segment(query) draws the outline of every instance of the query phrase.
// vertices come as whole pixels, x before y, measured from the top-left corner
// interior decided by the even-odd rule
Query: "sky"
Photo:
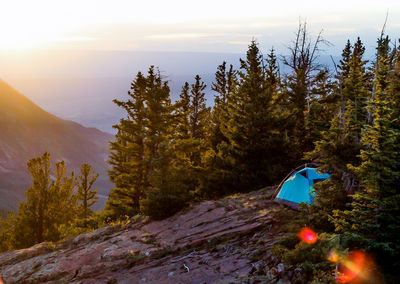
[[[395,37],[400,35],[400,1],[386,0],[344,0],[327,1],[305,0],[301,1],[285,0],[274,1],[264,0],[229,1],[223,0],[184,1],[174,0],[137,1],[133,0],[33,0],[0,0],[0,53],[25,53],[34,50],[113,50],[136,51],[179,51],[243,53],[252,38],[256,38],[262,47],[282,49],[291,39],[300,19],[308,22],[310,32],[315,34],[322,30],[325,38],[341,49],[347,39],[359,35],[372,45],[380,31],[388,12],[387,33]]]
[[[307,28],[313,38],[320,32],[332,44],[323,46],[319,62],[328,67],[338,61],[347,38],[354,42],[359,35],[366,48],[366,60],[374,59],[376,41],[388,14],[386,32],[393,39],[400,38],[400,0],[274,0],[204,0],[200,1],[184,0],[33,0],[0,0],[0,77],[46,110],[62,118],[73,120],[88,126],[94,126],[106,131],[112,131],[110,126],[118,121],[121,114],[111,101],[115,98],[125,99],[131,81],[138,71],[145,72],[150,65],[158,66],[166,80],[170,83],[172,96],[176,98],[184,81],[192,82],[194,75],[199,74],[208,86],[207,101],[212,102],[213,95],[210,90],[216,68],[224,60],[238,68],[239,58],[243,57],[251,40],[256,39],[262,52],[267,53],[272,46],[278,55],[285,55],[297,29],[300,21],[307,21]]]

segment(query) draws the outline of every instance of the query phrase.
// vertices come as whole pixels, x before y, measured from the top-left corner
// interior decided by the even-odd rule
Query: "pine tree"
[[[167,203],[175,200],[180,200],[181,204],[185,204],[181,188],[175,187],[176,181],[170,179],[181,161],[176,146],[177,142],[192,131],[187,111],[188,103],[183,101],[173,106],[170,100],[170,90],[167,83],[163,81],[159,72],[152,65],[148,71],[147,76],[143,76],[140,72],[132,83],[128,101],[114,101],[128,113],[127,118],[120,120],[120,124],[114,126],[119,130],[115,141],[111,143],[112,152],[110,158],[110,162],[113,168],[110,172],[110,177],[116,186],[111,192],[106,205],[106,215],[114,219],[141,213],[149,214],[153,217],[159,218],[168,216],[172,211],[167,204],[159,204],[160,200]],[[187,99],[188,90],[187,85],[183,90],[182,96],[183,100]],[[178,203],[174,203],[174,208],[178,208]]]
[[[322,138],[322,132],[328,130],[330,127],[330,123],[337,113],[340,97],[338,96],[337,83],[332,81],[328,69],[322,69],[313,77],[312,87],[310,91],[308,113],[306,124],[306,128],[308,131],[311,140],[317,141]]]
[[[354,185],[354,180],[347,167],[348,164],[357,164],[358,160],[353,151],[353,142],[346,133],[346,131],[343,127],[339,113],[331,122],[330,129],[321,133],[322,137],[319,141],[315,142],[315,147],[313,151],[306,153],[305,158],[315,162],[319,164],[319,170],[324,173],[330,173],[329,179],[314,185],[315,195],[314,204],[310,205],[305,212],[305,216],[314,227],[327,232],[332,232],[335,228],[330,222],[330,218],[333,210],[338,209],[343,210],[347,208],[346,205],[349,201],[349,191]]]
[[[54,171],[51,169],[49,153],[44,153],[43,156],[32,159],[28,162],[28,169],[32,177],[32,185],[26,192],[26,201],[22,201],[19,206],[18,213],[15,220],[14,236],[15,240],[14,247],[19,248],[27,247],[45,241],[57,241],[62,237],[59,229],[61,225],[68,225],[72,223],[76,217],[76,207],[77,201],[73,191],[75,187],[75,178],[73,173],[68,176],[64,161],[56,163]],[[54,180],[50,179],[53,174]]]
[[[145,157],[149,159],[146,161],[147,165],[147,169],[151,171],[152,166],[151,163],[151,159],[157,158],[157,151],[160,144],[166,139],[171,138],[171,131],[172,131],[170,123],[173,118],[172,111],[173,113],[173,107],[170,100],[170,90],[168,84],[162,80],[161,75],[155,70],[154,66],[151,66],[148,71],[148,75],[146,79],[147,82],[145,96],[145,102],[146,106],[145,111],[146,120],[144,133],[145,137],[144,141],[145,149]]]
[[[345,47],[342,52],[342,57],[340,61],[340,63],[337,68],[337,72],[336,76],[335,76],[338,81],[339,86],[340,104],[340,110],[341,118],[343,121],[343,115],[345,111],[345,104],[346,102],[343,94],[346,80],[348,80],[350,72],[350,63],[352,51],[352,46],[350,42],[350,40],[348,40]]]
[[[389,77],[397,71],[390,70],[389,49],[389,41],[382,38],[378,39],[377,58],[377,65],[375,77],[375,93],[368,106],[372,113],[372,125],[367,125],[363,133],[362,142],[365,150],[361,151],[362,164],[354,168],[361,182],[360,190],[355,193],[351,205],[351,210],[336,211],[335,227],[350,241],[349,245],[360,246],[375,253],[381,265],[387,269],[386,273],[399,276],[400,243],[398,236],[400,229],[400,193],[398,185],[400,181],[400,127],[398,114],[400,110],[395,108],[392,102],[399,98],[392,97],[399,95],[391,92]]]
[[[196,138],[204,138],[206,135],[206,125],[203,124],[207,122],[207,118],[209,110],[206,106],[205,101],[205,95],[204,90],[207,86],[201,80],[200,76],[196,74],[195,79],[195,83],[191,87],[191,95],[190,114],[189,118],[190,126],[190,131],[191,137]]]
[[[227,71],[225,60],[221,65],[219,65],[215,74],[215,82],[212,83],[212,87],[211,89],[217,93],[215,97],[215,106],[222,105],[226,105],[228,100],[228,99],[234,90],[237,83],[236,75],[237,77],[237,71],[233,69],[232,63]]]
[[[361,137],[361,131],[367,119],[366,103],[369,96],[369,87],[368,76],[365,65],[368,61],[363,60],[365,49],[359,37],[354,45],[352,55],[349,62],[349,78],[344,83],[344,87],[343,94],[345,102],[345,109],[344,115],[346,123],[346,127],[349,131],[349,135],[352,135],[355,143],[359,145]]]
[[[232,191],[249,191],[263,186],[266,184],[272,184],[281,174],[282,157],[286,142],[278,130],[278,121],[274,103],[275,93],[275,89],[268,84],[266,78],[266,73],[264,65],[264,60],[259,50],[256,42],[252,41],[247,52],[246,60],[241,60],[241,70],[239,73],[240,81],[238,87],[232,95],[228,104],[227,112],[230,116],[225,128],[222,129],[223,135],[229,140],[226,144],[227,159],[230,163],[231,187]]]
[[[219,65],[215,74],[215,82],[212,83],[212,90],[216,92],[214,100],[214,104],[211,118],[212,126],[210,136],[211,146],[214,152],[218,152],[217,148],[219,144],[223,142],[227,142],[226,138],[220,130],[225,127],[225,123],[228,119],[229,115],[227,112],[228,103],[238,84],[237,77],[237,71],[233,69],[233,65],[230,66],[228,71],[226,67],[226,63],[225,61],[220,65]]]
[[[15,233],[16,216],[15,212],[8,212],[5,217],[0,218],[0,252],[3,252],[14,249],[16,241],[15,240]]]
[[[125,215],[132,216],[140,212],[140,201],[145,195],[145,190],[148,184],[146,179],[147,173],[145,158],[145,142],[146,112],[145,105],[147,84],[147,79],[139,72],[134,80],[128,93],[130,99],[125,102],[114,99],[114,103],[123,108],[127,114],[127,118],[121,119],[119,124],[114,126],[118,131],[115,141],[110,143],[110,149],[111,149],[109,162],[112,168],[109,172],[110,179],[116,185],[111,191],[105,207],[106,215],[112,219],[124,217]]]
[[[177,133],[173,147],[176,155],[173,171],[179,171],[182,177],[181,181],[187,184],[191,193],[199,192],[199,188],[200,180],[203,179],[205,172],[205,166],[204,157],[210,146],[210,139],[211,119],[210,108],[206,106],[205,95],[205,91],[206,85],[201,80],[200,76],[196,75],[194,83],[189,87],[188,82],[183,86],[180,98],[175,104],[175,108],[179,119],[177,129]]]
[[[230,65],[228,71],[225,60],[221,65],[219,65],[215,74],[215,82],[212,83],[211,89],[216,93],[214,99],[214,105],[210,116],[210,120],[208,129],[209,135],[209,146],[207,150],[204,154],[204,173],[201,178],[198,193],[205,198],[215,198],[224,195],[232,190],[230,184],[229,163],[226,149],[228,144],[228,139],[223,133],[222,129],[226,129],[227,121],[229,120],[228,105],[232,95],[235,91],[238,85],[237,75],[237,71],[233,69],[233,65]]]
[[[353,125],[361,126],[366,123],[365,110],[362,115],[358,113],[358,121],[354,117],[354,110],[358,101],[365,102],[367,95],[367,89],[366,84],[363,78],[366,78],[364,63],[362,57],[364,50],[361,42],[358,38],[356,51],[352,51],[350,42],[348,41],[342,53],[342,58],[338,67],[338,73],[336,77],[338,81],[338,87],[333,86],[332,102],[331,110],[336,109],[336,114],[330,124],[329,130],[321,132],[321,138],[316,142],[314,150],[306,154],[305,158],[313,161],[319,164],[321,172],[330,173],[330,178],[327,180],[314,186],[316,193],[314,205],[310,206],[306,213],[311,222],[318,228],[328,231],[333,231],[334,227],[329,220],[331,218],[333,210],[344,210],[348,208],[346,205],[350,200],[349,195],[356,190],[358,182],[354,173],[348,165],[358,166],[360,163],[359,153],[360,155],[361,145],[355,137],[358,133],[355,134]],[[359,91],[364,95],[358,97]],[[335,92],[340,95],[335,97]],[[322,101],[326,107],[326,102]],[[357,131],[361,131],[360,127]]]
[[[78,207],[78,218],[83,221],[83,227],[87,229],[89,219],[94,213],[91,207],[93,205],[96,203],[98,198],[97,195],[98,189],[92,189],[93,184],[97,179],[99,175],[93,171],[92,167],[88,164],[82,164],[80,171],[81,175],[78,177],[79,181],[77,188],[77,199],[80,203]]]
[[[183,152],[179,147],[180,139],[175,139],[176,134],[174,134],[176,122],[174,111],[178,105],[171,105],[169,94],[169,88],[166,82],[162,81],[160,74],[156,74],[152,68],[150,68],[148,77],[149,83],[149,92],[147,92],[146,102],[147,120],[145,136],[145,153],[148,170],[148,177],[149,185],[146,191],[146,196],[140,203],[141,212],[156,219],[161,219],[171,215],[185,206],[188,196],[190,190],[193,184],[184,182],[189,179],[186,161],[179,154]],[[185,129],[184,134],[187,130],[185,126],[187,123],[189,139],[197,129],[193,128],[191,117],[190,118],[192,101],[188,105],[187,86],[185,83],[182,93],[182,101],[177,103],[181,108],[181,113],[183,113],[183,124],[179,125],[179,120],[177,129]]]
[[[267,86],[268,86],[273,89],[274,89],[278,88],[281,84],[281,80],[280,75],[279,68],[277,64],[277,59],[274,48],[273,47],[268,55],[267,53],[266,63],[267,65],[265,70],[266,76]]]
[[[191,92],[190,96],[191,100],[189,108],[189,135],[192,140],[198,145],[196,150],[191,154],[191,161],[195,167],[202,167],[201,159],[207,147],[208,138],[209,134],[210,114],[210,108],[207,107],[205,101],[205,95],[204,91],[207,86],[201,80],[200,76],[196,74],[195,79],[195,83],[191,85]]]
[[[190,105],[191,101],[190,94],[190,86],[188,82],[185,82],[184,86],[183,86],[180,94],[180,98],[175,104],[175,110],[177,119],[177,123],[176,134],[178,139],[188,139],[189,137],[189,123]]]
[[[155,219],[163,219],[177,212],[187,205],[185,204],[189,199],[190,191],[194,189],[193,181],[193,177],[189,175],[192,172],[186,167],[187,163],[181,163],[181,159],[177,155],[177,151],[169,141],[163,141],[159,146],[157,158],[152,160],[153,170],[149,176],[149,181],[150,185],[146,192],[146,198],[141,201],[141,211],[142,213]]]

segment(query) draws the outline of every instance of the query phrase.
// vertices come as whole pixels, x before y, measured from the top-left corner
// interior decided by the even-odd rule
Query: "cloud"
[[[229,41],[228,44],[235,45],[249,45],[249,41]]]
[[[210,36],[209,34],[197,33],[173,33],[169,34],[162,34],[150,35],[146,37],[146,38],[154,40],[177,40],[190,39],[201,38]]]
[[[98,40],[98,38],[90,37],[77,36],[75,37],[65,37],[55,39],[58,41],[87,41]]]

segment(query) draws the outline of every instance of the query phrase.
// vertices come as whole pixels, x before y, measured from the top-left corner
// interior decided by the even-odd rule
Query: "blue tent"
[[[288,205],[294,208],[298,207],[299,203],[304,202],[309,204],[313,203],[313,197],[314,193],[313,186],[316,183],[324,180],[329,178],[329,174],[323,174],[318,172],[316,168],[308,167],[307,166],[302,169],[290,174],[290,176],[284,180],[279,189],[280,189],[275,199],[277,201]]]

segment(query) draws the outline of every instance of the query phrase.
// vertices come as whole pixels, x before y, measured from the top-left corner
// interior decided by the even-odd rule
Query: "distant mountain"
[[[12,80],[13,84],[36,103],[45,109],[61,118],[74,121],[86,126],[95,127],[103,131],[111,133],[116,133],[112,126],[118,123],[120,119],[125,115],[124,111],[116,106],[112,101],[114,99],[126,100],[128,97],[127,92],[134,77],[106,77],[102,78],[20,78]],[[169,81],[172,100],[176,100],[179,96],[181,89],[185,82],[194,83],[194,75],[169,76],[165,79]],[[210,88],[214,75],[199,74],[207,85],[206,94],[207,104],[212,106],[214,99],[214,95]]]
[[[26,168],[26,164],[29,159],[42,155],[46,151],[50,152],[53,163],[64,159],[69,170],[74,170],[77,174],[81,164],[90,163],[101,176],[95,184],[101,196],[99,207],[103,204],[111,186],[106,174],[107,169],[108,143],[114,136],[94,128],[86,128],[77,123],[61,119],[45,111],[0,79],[0,209],[5,210],[11,210],[16,208],[18,204],[24,197],[24,193],[30,186],[30,176]],[[78,100],[75,105],[80,105]]]

